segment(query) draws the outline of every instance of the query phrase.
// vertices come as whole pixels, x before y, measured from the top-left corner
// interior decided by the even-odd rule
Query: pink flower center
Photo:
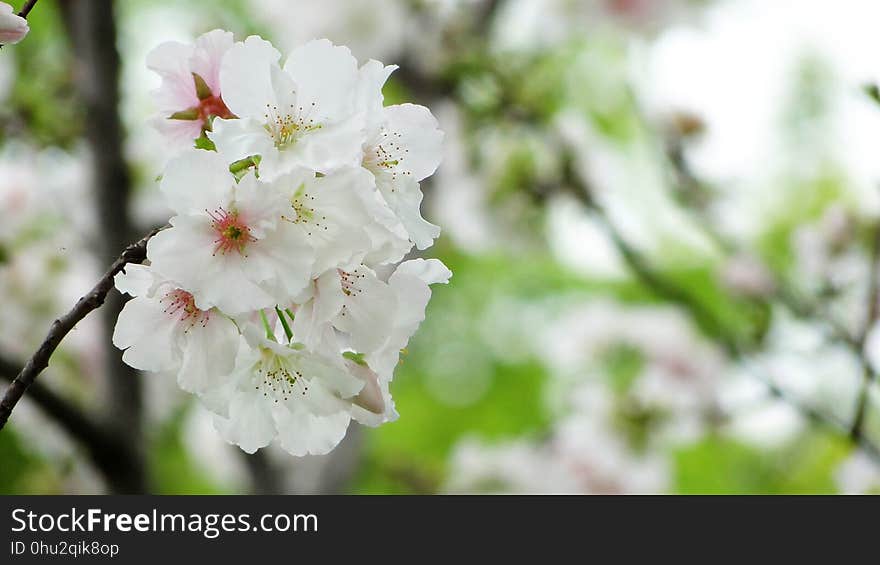
[[[210,318],[210,311],[205,311],[198,308],[195,304],[194,298],[192,294],[182,289],[175,289],[165,294],[160,302],[165,305],[164,313],[181,322],[188,322],[190,327],[198,323],[202,325],[202,327],[206,326]]]
[[[212,95],[199,101],[198,107],[199,117],[206,126],[210,123],[210,118],[215,117],[226,119],[235,117],[219,96]]]
[[[235,251],[246,257],[245,249],[248,244],[257,240],[251,235],[250,229],[240,217],[238,211],[228,211],[222,208],[218,208],[211,212],[207,212],[212,219],[212,227],[217,236],[214,242],[214,256],[218,253],[225,254],[231,251]]]

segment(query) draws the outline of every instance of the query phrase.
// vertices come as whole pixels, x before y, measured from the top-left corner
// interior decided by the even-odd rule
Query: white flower
[[[381,347],[391,330],[397,307],[397,297],[389,284],[379,279],[374,271],[363,264],[352,270],[330,269],[314,281],[312,297],[297,310],[293,326],[293,333],[310,348],[318,348],[324,346],[328,335],[336,336],[326,330],[329,326],[347,335],[351,349],[360,353],[371,352]]]
[[[156,128],[176,143],[191,146],[204,130],[210,130],[213,117],[228,118],[234,117],[223,101],[219,77],[221,60],[234,42],[232,32],[214,30],[202,35],[191,45],[174,42],[165,42],[153,49],[147,56],[147,66],[162,77],[162,84],[154,93],[159,109],[158,119],[154,121]]]
[[[29,32],[29,27],[26,20],[16,14],[12,6],[4,2],[0,2],[0,45],[17,43],[23,39]]]
[[[166,164],[159,188],[173,214],[170,224],[147,242],[148,266],[129,265],[116,279],[118,289],[133,296],[118,317],[113,340],[128,364],[145,371],[174,372],[181,387],[195,394],[214,415],[215,427],[226,440],[251,453],[274,442],[293,455],[325,454],[342,441],[351,419],[372,427],[398,418],[389,387],[399,354],[424,318],[433,283],[446,283],[452,273],[436,259],[400,262],[414,247],[430,247],[440,230],[420,217],[420,182],[438,167],[442,134],[428,109],[408,104],[383,108],[382,86],[395,68],[372,60],[360,68],[347,48],[316,40],[292,52],[282,68],[280,52],[256,35],[236,44],[230,33],[216,30],[197,38],[195,44],[163,43],[149,55],[148,65],[164,79],[157,93],[161,110],[160,129],[190,146]]]
[[[293,51],[285,62],[283,69],[279,66],[280,54],[271,44],[257,36],[252,36],[232,47],[223,59],[220,77],[225,102],[239,120],[215,120],[213,131],[209,136],[219,151],[232,161],[255,155],[261,156],[260,175],[269,179],[298,167],[303,167],[327,174],[337,168],[360,165],[364,138],[364,115],[358,108],[358,63],[346,47],[336,46],[326,40],[313,41]]]
[[[207,389],[212,379],[231,371],[238,345],[239,335],[235,324],[216,309],[202,310],[196,306],[192,294],[170,281],[162,279],[149,267],[132,264],[126,266],[125,272],[115,275],[116,289],[135,297],[126,303],[119,315],[113,336],[113,344],[124,350],[123,360],[132,367],[143,370],[176,372],[179,385],[190,392],[201,392]]]
[[[335,339],[337,334],[326,330],[330,326],[348,339],[346,345],[359,354],[363,354],[367,365],[386,381],[390,381],[401,351],[424,319],[426,306],[431,296],[430,284],[447,282],[452,273],[437,259],[417,259],[401,263],[385,283],[374,271],[363,265],[351,271],[332,270],[325,273],[315,281],[311,298],[298,308],[292,330],[303,343],[312,348],[325,346],[328,338]]]
[[[390,208],[397,215],[413,242],[420,250],[429,247],[440,232],[439,227],[424,220],[420,211],[423,196],[418,183],[434,173],[440,163],[443,135],[439,129],[437,121],[426,107],[410,104],[402,104],[383,108],[381,124],[369,135],[362,165],[375,175],[377,187]]]
[[[366,230],[367,226],[374,221],[367,207],[367,201],[374,188],[371,176],[361,168],[352,168],[317,178],[311,171],[301,170],[278,177],[274,183],[288,195],[290,206],[286,220],[290,221],[315,251],[316,261],[313,268],[317,275],[330,268],[347,267],[351,263],[359,263],[372,247],[370,238]]]
[[[172,226],[153,237],[147,246],[147,254],[155,271],[180,283],[192,292],[197,306],[202,309],[216,307],[230,315],[275,305],[301,291],[309,283],[314,252],[292,223],[283,219],[290,209],[290,204],[283,191],[273,185],[257,180],[253,173],[247,173],[238,183],[220,156],[212,151],[194,151],[170,161],[161,182],[161,191],[176,214],[170,221]],[[273,294],[284,291],[281,297]]]
[[[251,325],[244,332],[234,369],[224,385],[205,397],[206,403],[216,412],[215,425],[224,438],[249,453],[268,445],[277,437],[281,447],[293,455],[324,454],[333,449],[344,436],[351,418],[349,411],[352,400],[364,386],[364,381],[348,373],[341,362],[307,351],[296,344],[286,345],[264,337]]]

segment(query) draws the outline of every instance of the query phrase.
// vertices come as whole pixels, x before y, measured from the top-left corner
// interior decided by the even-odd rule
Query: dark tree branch
[[[127,263],[139,264],[145,260],[147,241],[160,230],[153,230],[137,242],[128,246],[91,290],[77,302],[73,309],[54,321],[45,339],[8,387],[0,403],[0,430],[4,427],[17,403],[39,375],[48,365],[50,358],[64,337],[88,314],[102,305],[114,284],[114,276],[123,270]]]
[[[19,16],[26,19],[31,10],[33,9],[37,2],[37,0],[28,0],[24,5],[18,13],[18,17]]]

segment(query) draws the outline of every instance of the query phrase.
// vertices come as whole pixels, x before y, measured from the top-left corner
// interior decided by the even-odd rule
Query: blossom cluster
[[[193,45],[165,42],[150,53],[146,64],[163,79],[156,95],[160,112],[154,123],[178,151],[161,174],[160,191],[173,213],[168,226],[148,241],[146,265],[129,265],[115,280],[118,289],[132,296],[118,317],[113,340],[127,364],[142,370],[174,374],[180,387],[196,395],[214,415],[215,427],[224,438],[250,453],[275,441],[293,455],[322,454],[334,448],[344,436],[351,419],[373,427],[398,417],[388,388],[401,352],[423,319],[433,283],[446,283],[452,274],[438,259],[404,259],[414,248],[427,249],[439,234],[439,228],[422,218],[420,181],[432,174],[439,164],[443,135],[429,109],[411,104],[385,106],[381,88],[395,68],[372,60],[360,66],[347,48],[318,39],[293,50],[286,59],[267,41],[255,35],[237,43],[230,32],[215,30],[200,36]]]

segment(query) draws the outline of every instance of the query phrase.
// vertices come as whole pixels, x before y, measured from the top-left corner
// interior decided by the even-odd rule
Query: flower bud
[[[26,20],[15,13],[12,6],[6,3],[0,2],[0,44],[14,44],[19,42],[26,36],[29,31],[29,27]]]

